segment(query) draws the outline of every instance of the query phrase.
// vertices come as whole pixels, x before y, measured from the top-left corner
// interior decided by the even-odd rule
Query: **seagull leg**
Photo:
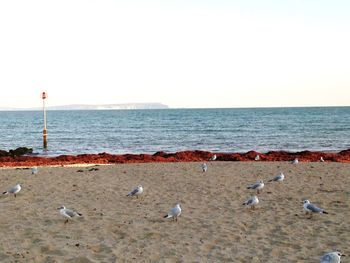
[[[15,199],[16,198],[16,194],[14,194]]]
[[[66,219],[64,223],[65,224],[69,223],[68,222],[68,219]]]

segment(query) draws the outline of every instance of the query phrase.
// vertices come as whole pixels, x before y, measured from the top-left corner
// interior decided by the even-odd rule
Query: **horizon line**
[[[166,108],[146,108],[142,109],[134,108],[136,109],[130,108],[115,108],[107,109],[109,108],[103,109],[88,109],[90,108],[82,109],[54,109],[55,107],[78,106],[99,106],[98,104],[95,105],[91,104],[71,104],[67,105],[63,105],[49,106],[45,109],[48,111],[94,111],[92,110],[98,111],[102,111],[119,110],[117,111],[126,110],[169,110],[194,109],[192,110],[199,109],[197,110],[204,109],[271,109],[276,108],[274,109],[293,108],[345,108],[350,107],[350,105],[339,105],[315,106],[311,105],[303,106],[250,106],[228,107],[171,107],[165,104],[162,104],[168,107]],[[0,111],[42,111],[42,107],[37,107],[31,108],[33,107],[24,108],[0,107]],[[145,103],[124,103],[118,105],[134,104],[147,104]],[[101,104],[100,106],[113,105],[117,105],[118,104]]]

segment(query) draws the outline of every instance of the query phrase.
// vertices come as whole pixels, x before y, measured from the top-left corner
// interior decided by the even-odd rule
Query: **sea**
[[[309,107],[305,108],[274,108],[208,109],[110,110],[67,110],[63,111],[55,110],[47,111],[48,148],[44,150],[42,137],[43,123],[43,113],[39,111],[0,111],[0,150],[8,150],[24,146],[32,148],[37,155],[53,156],[72,154],[101,153],[123,154],[128,153],[138,154],[143,153],[153,154],[158,151],[173,152],[188,150],[202,150],[216,152],[246,152],[252,150],[263,152],[274,150],[283,150],[292,152],[305,150],[330,152],[350,149],[350,107]]]

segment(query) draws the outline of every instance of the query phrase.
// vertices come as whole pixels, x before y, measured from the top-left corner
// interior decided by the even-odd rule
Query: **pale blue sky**
[[[171,1],[36,1],[0,1],[0,107],[31,107],[40,106],[40,91],[49,92],[48,105],[73,104],[77,103],[98,104],[140,102],[161,102],[173,107],[238,107],[350,105],[350,1]]]

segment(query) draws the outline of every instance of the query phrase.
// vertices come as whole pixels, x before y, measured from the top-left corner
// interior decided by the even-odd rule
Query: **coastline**
[[[17,156],[13,157],[9,156],[4,157],[0,157],[0,167],[15,167],[38,166],[57,166],[80,165],[110,164],[135,163],[153,163],[176,162],[207,162],[215,154],[217,157],[217,161],[242,161],[240,162],[255,161],[255,156],[259,155],[260,158],[258,162],[293,161],[296,157],[301,162],[319,162],[321,157],[323,158],[325,162],[331,162],[350,163],[350,149],[337,152],[302,151],[300,152],[274,151],[270,151],[266,153],[260,153],[255,151],[251,151],[244,153],[226,153],[203,151],[196,150],[192,151],[184,151],[172,153],[158,152],[154,154],[121,154],[123,155],[104,153],[94,154],[62,155],[54,157],[32,156]]]

